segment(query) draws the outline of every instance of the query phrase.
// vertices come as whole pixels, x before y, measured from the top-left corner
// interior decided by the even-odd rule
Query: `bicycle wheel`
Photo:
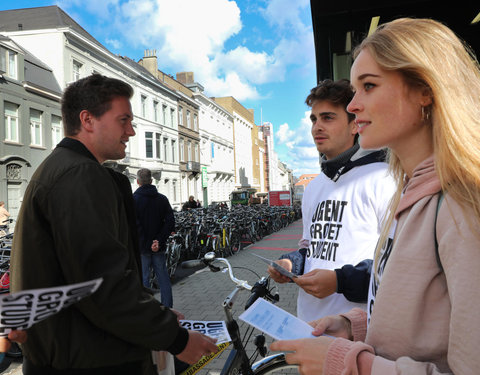
[[[173,277],[175,273],[179,260],[180,260],[181,246],[180,244],[175,244],[174,246],[170,248],[170,251],[168,255],[169,260],[167,262],[167,268],[169,276],[169,277]]]
[[[232,253],[234,254],[238,252],[240,250],[241,246],[241,238],[239,234],[235,233],[236,234],[232,234],[232,236],[230,240],[230,248]]]
[[[256,375],[279,374],[298,374],[298,365],[292,365],[285,363],[285,357],[284,353],[280,353],[273,355],[269,356],[253,364],[252,367],[253,373]]]

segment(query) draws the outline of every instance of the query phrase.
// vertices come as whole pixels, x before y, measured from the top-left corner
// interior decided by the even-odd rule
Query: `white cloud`
[[[298,175],[305,173],[318,173],[319,169],[319,154],[312,139],[311,132],[311,128],[310,111],[305,111],[304,114],[295,130],[291,129],[287,123],[280,125],[279,129],[275,134],[279,146],[285,145],[286,151],[281,153],[281,160],[288,160],[288,166],[294,171],[294,175],[300,176]]]
[[[119,40],[115,39],[107,39],[106,41],[107,45],[114,49],[115,50],[120,50],[122,48],[123,44]]]
[[[305,31],[305,27],[302,21],[301,22],[300,12],[304,12],[310,6],[310,0],[298,0],[294,1],[288,0],[271,0],[264,11],[265,17],[271,25],[277,25],[282,28],[292,28],[300,32]]]
[[[289,124],[285,123],[279,126],[279,130],[276,132],[276,136],[279,143],[292,143],[292,139],[295,134],[295,132],[294,131],[289,129]]]
[[[103,27],[111,33],[106,39],[106,43],[110,48],[116,49],[129,44],[145,49],[156,49],[160,69],[168,72],[191,71],[195,72],[195,80],[201,83],[211,96],[232,95],[238,100],[265,98],[265,94],[261,95],[261,86],[268,83],[284,81],[289,68],[295,66],[301,69],[307,66],[310,70],[315,60],[313,52],[313,33],[303,20],[310,17],[309,0],[270,0],[264,9],[260,8],[261,2],[243,3],[231,0],[79,0],[58,0],[62,7],[81,7],[103,22],[96,25],[99,30]],[[255,37],[262,41],[269,41],[256,51],[248,43],[248,39],[235,40],[236,45],[230,42],[242,31],[243,26],[239,4],[247,7],[246,12],[253,9],[267,21],[256,27]],[[127,56],[136,60],[143,56]]]
[[[287,123],[280,125],[279,129],[276,133],[277,141],[281,144],[285,144],[288,142],[292,146],[315,147],[312,139],[311,132],[311,128],[310,111],[304,111],[304,117],[300,120],[300,124],[293,131]]]

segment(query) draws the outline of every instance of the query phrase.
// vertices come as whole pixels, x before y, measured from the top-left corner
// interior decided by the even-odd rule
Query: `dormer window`
[[[75,81],[79,80],[81,77],[81,71],[83,64],[75,60],[73,60],[72,65],[72,80]]]
[[[18,79],[17,71],[18,73],[17,64],[17,54],[15,51],[7,49],[0,45],[0,70],[5,73],[2,74],[14,79]]]

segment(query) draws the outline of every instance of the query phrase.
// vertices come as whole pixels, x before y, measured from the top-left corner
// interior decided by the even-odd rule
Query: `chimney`
[[[194,83],[194,73],[192,72],[178,72],[180,73],[176,73],[176,80],[185,85]]]
[[[149,72],[155,76],[157,76],[158,68],[158,63],[157,61],[156,50],[154,49],[150,50],[145,50],[143,59],[142,66],[148,70]]]

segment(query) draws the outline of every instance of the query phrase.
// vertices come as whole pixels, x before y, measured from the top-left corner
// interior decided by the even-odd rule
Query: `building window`
[[[43,145],[42,134],[42,112],[38,110],[32,109],[30,109],[30,126],[31,133],[30,131],[31,138],[31,145],[37,146],[41,146]]]
[[[153,133],[151,132],[145,132],[145,142],[146,154],[146,158],[153,158]]]
[[[167,107],[166,105],[162,105],[162,121],[163,125],[166,125],[167,117]]]
[[[179,141],[180,153],[180,161],[183,162],[185,161],[185,156],[184,143],[184,139],[182,138],[181,137]]]
[[[170,115],[171,127],[174,128],[176,124],[175,121],[175,110],[172,108],[170,111]]]
[[[7,76],[11,78],[17,79],[17,53],[11,50],[7,49],[3,47],[0,47],[0,68],[5,74]]]
[[[52,148],[55,148],[58,143],[62,140],[63,136],[62,120],[60,116],[52,115],[51,119],[52,137]]]
[[[192,146],[190,141],[188,142],[187,151],[187,161],[192,161]]]
[[[141,113],[142,117],[146,118],[146,100],[147,100],[146,96],[142,95],[141,96]]]
[[[183,108],[179,106],[178,113],[179,111],[178,116],[179,120],[178,120],[179,125],[183,125]]]
[[[158,113],[159,105],[158,101],[153,100],[155,101],[153,101],[153,105],[154,121],[157,122],[158,122],[159,115]]]
[[[197,132],[198,128],[198,118],[197,114],[194,114],[193,118],[194,126],[194,130],[196,130]]]
[[[19,142],[19,126],[18,111],[19,107],[17,104],[6,102],[4,104],[5,129],[5,140],[16,142]]]
[[[175,163],[176,147],[176,141],[172,139],[171,142],[172,159],[172,163]]]
[[[168,160],[167,155],[168,157],[168,153],[167,144],[168,140],[167,138],[163,138],[163,143],[164,157],[164,161],[167,162]]]
[[[194,161],[199,161],[198,158],[198,143],[195,143],[194,150]]]
[[[189,110],[187,110],[186,113],[186,127],[191,127],[191,115]]]
[[[213,142],[211,142],[211,159],[214,159],[214,150],[215,146]]]
[[[76,81],[80,79],[81,73],[81,69],[83,65],[79,62],[75,60],[73,60],[72,67],[72,77],[73,81]]]
[[[172,185],[173,201],[175,202],[177,199],[177,182],[176,180],[172,180]]]
[[[159,133],[155,133],[155,157],[158,159],[162,158],[161,157],[161,136]]]

